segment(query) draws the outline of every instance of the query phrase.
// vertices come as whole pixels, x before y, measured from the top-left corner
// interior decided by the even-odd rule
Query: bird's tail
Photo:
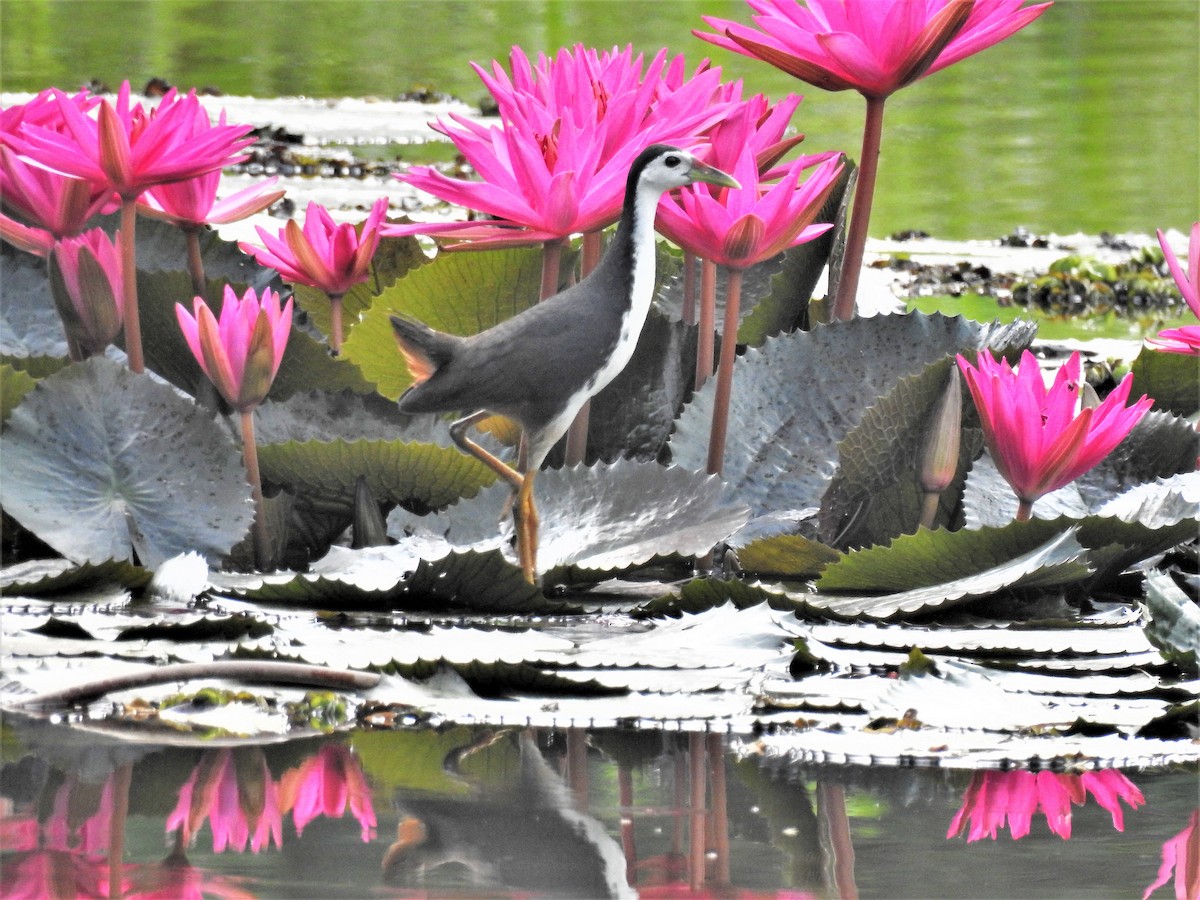
[[[436,330],[415,319],[399,315],[391,315],[390,320],[401,353],[404,357],[415,384],[423,383],[452,358],[455,345],[462,339]]]

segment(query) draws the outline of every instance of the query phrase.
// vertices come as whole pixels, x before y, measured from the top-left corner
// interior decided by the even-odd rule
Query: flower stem
[[[138,305],[136,257],[136,197],[122,199],[121,220],[121,251],[123,278],[123,311],[126,351],[130,369],[138,374],[144,371],[144,365]]]
[[[199,238],[199,229],[195,227],[184,228],[187,248],[188,266],[192,281],[193,289],[197,295],[204,296],[206,289],[207,281],[202,259]]]
[[[340,356],[340,350],[343,340],[343,294],[328,294],[331,304],[331,322],[330,351],[333,356]]]
[[[716,265],[708,260],[702,260],[701,271],[700,301],[697,346],[697,353],[694,389],[699,390],[712,374],[713,369],[715,322]]]
[[[545,300],[557,293],[560,276],[561,259],[564,243],[564,239],[554,239],[543,242],[542,270],[540,292],[540,299]]]
[[[248,479],[250,483],[255,510],[252,539],[256,569],[264,571],[270,566],[270,543],[265,514],[252,410],[241,412],[241,426],[243,441],[243,456]]]
[[[837,293],[833,308],[833,319],[842,321],[853,319],[855,312],[855,303],[869,225],[879,159],[885,97],[867,97],[866,116],[856,189]]]
[[[736,354],[742,274],[741,269],[729,269],[728,274],[726,300],[720,357],[717,373],[717,381],[707,466],[708,474],[718,474],[722,471],[727,432],[733,370]]]
[[[923,493],[922,508],[920,519],[920,526],[931,530],[934,528],[940,500],[940,492],[934,492],[932,491]]]
[[[132,780],[132,763],[126,763],[117,767],[112,776],[112,811],[109,824],[109,873],[108,896],[114,898],[124,896],[124,854],[130,792]]]
[[[684,250],[683,255],[683,311],[682,316],[684,324],[691,325],[696,324],[696,256],[689,251]]]
[[[1019,503],[1015,518],[1018,521],[1027,521],[1031,519],[1032,515],[1032,511],[1033,501],[1028,501],[1024,499],[1019,499]]]

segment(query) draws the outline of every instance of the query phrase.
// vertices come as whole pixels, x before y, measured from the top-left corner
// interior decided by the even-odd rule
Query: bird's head
[[[699,182],[734,188],[741,187],[731,175],[702,162],[690,152],[669,145],[655,144],[643,151],[633,165],[631,171],[637,178],[639,184],[655,187],[665,192],[675,188]]]

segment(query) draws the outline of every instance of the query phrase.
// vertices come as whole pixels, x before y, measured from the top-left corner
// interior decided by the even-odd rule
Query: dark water
[[[1138,897],[1157,876],[1162,845],[1185,827],[1198,799],[1196,771],[1106,773],[1107,782],[1140,792],[1145,804],[1117,802],[1124,825],[1119,831],[1093,788],[1069,815],[1069,840],[1052,833],[1040,812],[1019,841],[1003,826],[995,840],[946,836],[977,773],[932,769],[895,770],[794,764],[755,757],[753,739],[712,735],[462,728],[405,732],[370,732],[257,747],[145,747],[93,734],[9,720],[4,728],[2,890],[3,896],[102,895],[115,878],[129,896],[394,897],[780,896],[794,897]],[[992,786],[1028,774],[991,772]],[[1015,817],[1021,803],[1009,798],[1006,812]],[[1044,775],[1065,785],[1079,776]],[[1157,896],[1175,896],[1169,884]]]
[[[888,103],[873,235],[917,227],[946,238],[994,238],[1023,226],[1037,232],[1153,231],[1155,227],[1186,229],[1200,214],[1200,163],[1196,125],[1200,118],[1200,5],[1193,0],[1059,0],[1046,15],[1007,41],[897,93]],[[483,90],[467,63],[505,57],[515,43],[532,55],[579,42],[600,48],[628,44],[650,54],[665,46],[695,62],[708,55],[754,92],[807,95],[794,122],[811,150],[841,149],[858,157],[864,103],[857,94],[819,92],[765,65],[720,50],[691,36],[705,13],[749,22],[749,8],[739,0],[508,0],[481,2],[346,0],[133,0],[4,0],[0,33],[0,82],[6,91],[33,91],[54,83],[67,88],[96,78],[114,85],[126,77],[137,87],[156,75],[183,86],[215,85],[230,95],[389,96],[426,86],[475,102]]]

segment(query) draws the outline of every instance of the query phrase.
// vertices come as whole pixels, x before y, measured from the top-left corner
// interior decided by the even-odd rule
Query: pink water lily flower
[[[1127,375],[1097,408],[1081,408],[1081,360],[1076,351],[1056,375],[1050,389],[1046,387],[1036,358],[1026,350],[1016,371],[1004,359],[998,362],[984,349],[973,366],[961,354],[956,358],[978,410],[986,444],[995,465],[1019,498],[1018,519],[1029,519],[1033,503],[1040,497],[1062,487],[1094,467],[1119,444],[1154,403],[1144,395],[1129,407],[1125,407],[1132,387],[1132,375]]]
[[[380,198],[373,205],[360,234],[351,223],[336,223],[326,208],[315,202],[308,203],[303,228],[293,219],[275,236],[260,226],[255,227],[267,249],[244,242],[240,244],[242,250],[252,255],[263,265],[277,270],[286,281],[317,287],[332,296],[340,296],[357,283],[367,280],[371,261],[380,240],[380,226],[387,212],[388,198]]]
[[[239,221],[266,209],[285,195],[286,191],[273,189],[279,177],[271,177],[254,183],[218,201],[217,194],[221,179],[221,171],[214,171],[181,181],[166,183],[149,188],[140,198],[138,208],[140,214],[165,221],[184,229],[223,224]]]
[[[1194,314],[1200,319],[1200,222],[1195,222],[1191,228],[1186,272],[1182,267],[1160,228],[1156,233],[1168,267],[1184,299]],[[1162,351],[1192,355],[1200,355],[1200,325],[1187,325],[1176,328],[1163,330],[1147,342],[1154,348]]]
[[[96,119],[84,114],[62,91],[53,91],[66,127],[61,130],[26,124],[10,143],[40,165],[63,174],[109,186],[125,199],[134,198],[147,188],[157,184],[186,179],[222,168],[244,159],[243,149],[253,142],[250,125],[227,125],[223,118],[214,126],[193,90],[181,98],[172,88],[149,113],[139,104],[130,104],[130,84],[125,80],[119,90],[115,105],[103,99],[98,105]]]
[[[1032,22],[1052,4],[1023,5],[1026,0],[804,0],[746,0],[754,12],[755,27],[712,16],[702,17],[717,33],[695,31],[696,36],[730,50],[766,61],[794,76],[826,90],[856,90],[867,96],[882,97],[1001,41]]]
[[[340,350],[343,338],[342,297],[351,287],[370,278],[370,264],[383,232],[381,227],[387,213],[388,201],[386,197],[376,200],[360,230],[350,223],[337,224],[324,207],[314,202],[308,203],[303,229],[292,219],[276,237],[260,226],[255,226],[267,249],[242,242],[239,247],[257,259],[260,264],[277,270],[285,280],[315,287],[325,292],[331,301],[330,349],[336,355]]]
[[[814,223],[815,217],[828,197],[843,167],[839,154],[802,157],[784,168],[778,181],[770,184],[760,180],[758,159],[753,144],[745,143],[730,172],[742,187],[732,189],[700,184],[687,191],[678,192],[659,205],[658,228],[672,240],[697,255],[729,267],[743,269],[770,258],[793,246],[815,239],[833,226],[829,223]]]
[[[857,184],[833,315],[842,320],[853,317],[878,168],[885,101],[893,92],[1002,40],[1029,24],[1052,4],[1023,5],[1024,0],[804,0],[746,0],[754,12],[754,27],[716,17],[703,18],[717,33],[695,31],[696,36],[733,51],[762,60],[802,80],[828,90],[856,90],[866,98],[866,113]]]
[[[690,79],[684,77],[681,57],[669,62],[664,49],[643,69],[643,57],[633,56],[631,47],[601,53],[579,45],[532,63],[518,46],[510,53],[511,78],[496,61],[490,73],[476,64],[474,68],[497,101],[503,123],[489,126],[454,114],[431,126],[448,137],[482,180],[474,181],[452,178],[429,166],[416,166],[396,177],[443,200],[491,216],[496,222],[462,222],[393,226],[385,232],[393,236],[453,233],[457,238],[487,246],[520,245],[560,240],[573,234],[600,231],[619,216],[628,169],[638,154],[655,141],[690,143],[723,115],[726,104],[719,102],[720,70],[701,65]]]
[[[0,145],[0,196],[6,213],[16,217],[18,223],[43,232],[49,242],[80,233],[94,215],[106,210],[114,198],[113,192],[104,186],[52,172],[24,161],[10,148]],[[4,230],[0,230],[0,237],[8,238]],[[3,219],[11,221],[6,214]]]
[[[122,325],[123,272],[118,248],[102,229],[94,228],[77,237],[64,238],[55,244],[51,256],[51,291],[68,335],[68,342],[74,345],[72,357],[85,358],[102,352],[120,333]]]
[[[1071,837],[1072,805],[1083,805],[1088,794],[1112,816],[1113,828],[1123,832],[1122,800],[1134,810],[1145,803],[1144,796],[1134,783],[1117,769],[1085,772],[1081,775],[1046,772],[976,770],[963,798],[963,804],[952,820],[946,836],[952,838],[967,832],[968,843],[987,837],[995,840],[999,831],[1007,825],[1014,841],[1029,835],[1033,818],[1041,812],[1050,830],[1065,840]]]
[[[225,285],[219,320],[200,296],[193,299],[194,317],[180,304],[176,304],[176,317],[188,345],[204,372],[227,402],[239,412],[251,410],[264,399],[283,359],[292,323],[292,299],[281,308],[277,295],[269,288],[264,289],[261,300],[251,288],[239,299],[232,286]]]

